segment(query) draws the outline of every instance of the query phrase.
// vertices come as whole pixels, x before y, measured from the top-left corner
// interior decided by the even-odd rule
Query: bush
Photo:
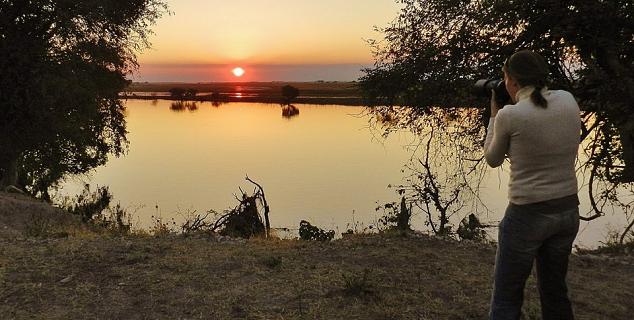
[[[198,93],[198,90],[192,88],[188,88],[190,89],[185,90],[184,95],[184,97],[189,98],[195,98]]]
[[[376,211],[383,210],[383,216],[378,220],[382,225],[389,230],[394,229],[405,231],[410,230],[410,220],[412,212],[411,205],[407,206],[405,197],[402,197],[399,205],[395,202],[387,203],[382,206],[377,207]]]
[[[130,218],[127,210],[119,204],[112,206],[110,205],[113,197],[107,186],[99,187],[95,191],[91,191],[90,185],[86,184],[83,191],[73,199],[65,198],[60,207],[70,213],[81,217],[82,222],[90,224],[97,227],[113,231],[119,234],[125,234],[129,232],[131,228]]]
[[[66,203],[62,204],[62,208],[73,214],[80,216],[83,222],[89,222],[95,217],[101,215],[104,210],[108,208],[112,199],[112,195],[109,191],[108,187],[99,187],[93,193],[91,190],[90,185],[86,184],[81,194],[77,195],[74,199],[71,200],[65,199]]]
[[[469,214],[469,216],[462,219],[458,228],[457,233],[461,240],[467,240],[482,241],[486,240],[487,235],[486,230],[483,229],[485,226],[481,224],[478,218],[473,214]]]
[[[150,227],[149,232],[152,235],[156,237],[163,237],[172,234],[176,232],[176,223],[173,218],[169,221],[165,221],[160,217],[152,216],[153,221],[153,225]]]
[[[299,233],[300,239],[305,240],[328,241],[332,240],[336,232],[333,230],[326,231],[310,224],[308,221],[303,220],[300,222]]]
[[[171,97],[176,98],[183,98],[186,92],[186,90],[182,88],[173,88],[169,90]]]

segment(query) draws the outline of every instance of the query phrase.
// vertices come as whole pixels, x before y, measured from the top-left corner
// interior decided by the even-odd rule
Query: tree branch
[[[265,225],[266,231],[266,237],[268,238],[270,235],[270,228],[269,211],[270,209],[267,201],[266,200],[265,194],[263,189],[261,185],[251,179],[247,175],[245,179],[255,185],[259,188],[259,192],[261,196],[262,201],[264,208]]]

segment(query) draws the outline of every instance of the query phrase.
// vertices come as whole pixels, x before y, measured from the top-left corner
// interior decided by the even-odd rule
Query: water
[[[117,201],[134,213],[133,223],[140,228],[148,228],[156,217],[181,223],[187,211],[205,212],[210,209],[220,211],[236,206],[234,195],[240,194],[239,187],[250,193],[254,187],[244,179],[246,175],[262,185],[271,209],[271,223],[273,227],[296,229],[303,218],[320,227],[341,231],[356,225],[357,229],[376,223],[381,214],[375,211],[376,205],[399,200],[398,195],[386,186],[402,183],[402,167],[410,159],[412,151],[405,147],[416,142],[416,137],[409,133],[395,133],[384,139],[368,126],[368,118],[362,107],[299,105],[300,115],[291,118],[283,117],[280,105],[249,103],[233,103],[214,106],[210,103],[199,103],[197,110],[176,112],[170,109],[171,101],[128,100],[126,104],[130,146],[129,152],[125,157],[111,159],[107,165],[86,176],[68,181],[61,190],[62,195],[78,193],[84,184],[109,186]],[[506,202],[507,171],[490,169],[481,190],[484,203],[491,211],[482,217],[485,222],[496,223],[503,213]],[[626,223],[620,214],[600,218],[591,224],[583,223],[577,245],[594,247],[604,238],[609,227],[621,227]],[[415,229],[423,229],[423,216],[416,213],[412,222]],[[589,208],[582,193],[582,213]],[[470,212],[463,212],[454,223]]]

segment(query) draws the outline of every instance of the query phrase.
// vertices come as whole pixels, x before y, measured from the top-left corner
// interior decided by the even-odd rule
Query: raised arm
[[[505,157],[508,152],[510,139],[510,133],[508,121],[508,115],[504,110],[500,110],[495,117],[492,117],[489,122],[484,148],[484,155],[487,162],[491,167],[499,167],[504,161]]]

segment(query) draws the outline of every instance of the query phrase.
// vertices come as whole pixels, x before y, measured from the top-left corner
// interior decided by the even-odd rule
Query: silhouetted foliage
[[[281,88],[281,93],[285,104],[289,104],[293,102],[293,100],[297,98],[300,94],[299,89],[293,86],[289,85],[286,85]]]
[[[182,88],[177,87],[169,90],[170,95],[171,97],[180,99],[184,98],[186,91],[186,90]]]
[[[93,217],[101,214],[101,212],[108,208],[112,199],[112,195],[109,191],[108,187],[98,187],[96,191],[92,192],[89,185],[85,185],[84,190],[74,199],[73,203],[67,205],[66,210],[73,214],[80,216],[83,222],[87,222],[93,219]]]
[[[394,229],[402,231],[410,230],[410,221],[412,210],[412,205],[407,203],[405,197],[402,197],[399,205],[395,202],[390,202],[376,208],[376,211],[382,210],[384,213],[379,220],[379,222],[388,229]]]
[[[217,91],[215,91],[211,93],[210,98],[212,101],[216,102],[220,101],[221,97],[221,94]]]
[[[243,197],[236,199],[240,202],[236,207],[230,210],[226,210],[222,215],[212,211],[216,217],[215,222],[206,226],[205,229],[212,232],[218,232],[222,235],[234,237],[249,238],[255,236],[261,236],[270,237],[269,206],[262,186],[248,177],[245,179],[256,186],[251,196],[240,189]],[[259,208],[262,208],[264,219],[260,216]]]
[[[305,240],[328,241],[332,240],[335,234],[334,230],[326,231],[310,224],[308,221],[302,220],[299,227],[299,233],[300,239]]]
[[[73,198],[65,198],[60,205],[64,210],[81,217],[82,222],[114,232],[120,233],[129,233],[131,225],[127,211],[119,204],[111,206],[113,196],[107,187],[99,187],[93,192],[89,185],[85,185],[83,191],[78,195]]]
[[[196,102],[190,101],[175,101],[177,102],[172,102],[170,106],[170,110],[177,112],[188,110],[190,111],[194,111],[198,110],[198,106]]]
[[[373,68],[367,69],[359,84],[369,105],[375,106],[374,111],[387,132],[400,128],[411,128],[422,134],[430,125],[447,132],[472,139],[461,141],[468,152],[459,152],[459,159],[452,159],[464,174],[478,174],[483,167],[478,148],[483,132],[480,118],[488,118],[484,109],[467,111],[455,107],[487,106],[489,102],[472,96],[470,91],[475,79],[501,76],[501,66],[511,54],[521,49],[531,49],[543,55],[551,67],[551,88],[568,90],[576,96],[582,109],[583,129],[581,138],[588,140],[584,146],[588,159],[580,163],[581,172],[590,173],[587,178],[592,205],[596,213],[591,219],[601,215],[603,206],[607,204],[619,205],[627,210],[627,204],[619,201],[616,195],[619,188],[631,192],[631,185],[621,185],[634,179],[634,3],[629,0],[570,0],[554,1],[532,0],[522,1],[396,0],[404,5],[398,16],[389,26],[381,30],[384,34],[384,40],[370,42],[374,49],[376,62]]]
[[[179,87],[174,87],[169,90],[170,95],[172,98],[181,99],[189,99],[194,98],[197,96],[198,90],[193,88],[189,88],[187,89]]]
[[[282,106],[282,116],[286,118],[291,118],[299,115],[299,110],[296,106],[289,104]]]
[[[457,233],[461,240],[465,240],[482,241],[486,240],[487,233],[484,227],[479,220],[475,214],[470,214],[461,221],[457,230]]]
[[[156,21],[167,8],[162,0],[103,1],[81,1],[47,0],[43,1],[0,1],[0,92],[0,173],[2,186],[19,184],[32,194],[48,198],[48,189],[68,174],[84,173],[106,162],[109,155],[119,156],[127,149],[126,130],[123,105],[118,95],[129,84],[125,77],[137,67],[135,52],[147,46],[148,27]]]
[[[198,92],[198,90],[192,88],[188,88],[190,89],[185,90],[184,97],[189,98],[195,98]]]
[[[223,224],[223,228],[220,230],[220,234],[235,237],[249,238],[251,237],[265,234],[265,226],[258,212],[257,206],[258,196],[248,196],[243,193],[243,197],[240,201],[240,204],[231,214],[227,216]]]

